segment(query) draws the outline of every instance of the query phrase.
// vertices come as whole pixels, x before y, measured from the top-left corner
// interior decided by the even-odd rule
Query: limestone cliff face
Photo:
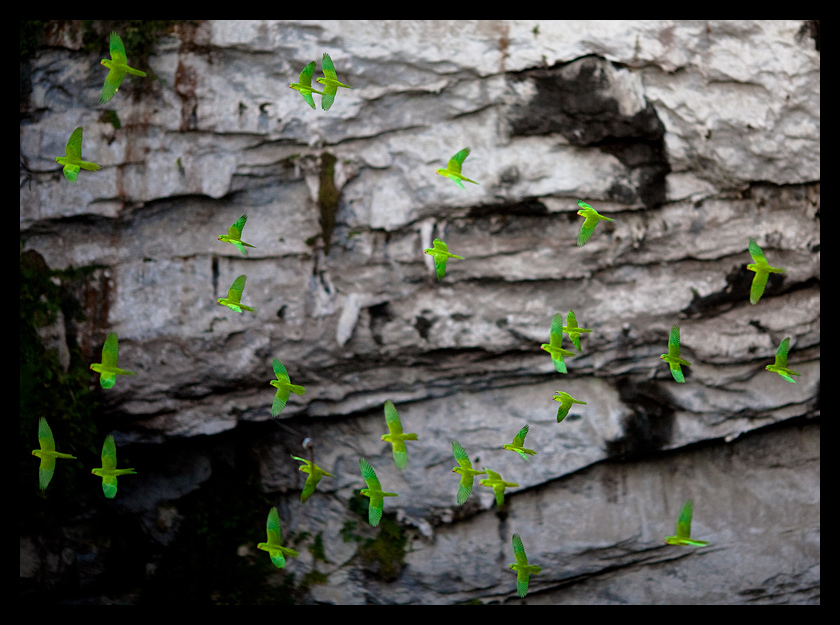
[[[178,580],[171,551],[182,549],[205,500],[258,508],[235,513],[258,534],[272,504],[302,556],[277,573],[251,542],[229,537],[229,553],[298,601],[355,602],[517,601],[510,536],[518,531],[541,574],[532,578],[527,602],[819,602],[820,552],[819,423],[820,368],[820,55],[813,24],[802,22],[205,22],[175,25],[160,37],[145,66],[150,78],[128,77],[110,104],[97,104],[105,72],[72,23],[52,29],[43,47],[25,65],[32,91],[21,93],[21,252],[41,257],[50,269],[89,267],[89,279],[66,286],[87,314],[85,321],[64,320],[71,333],[43,331],[47,345],[78,344],[87,362],[96,362],[107,331],[120,333],[120,364],[139,374],[100,394],[102,423],[137,469],[108,510],[91,482],[87,508],[62,522],[76,533],[53,540],[21,531],[21,576],[28,579],[81,580],[79,594],[121,600],[156,597],[167,580]],[[519,484],[497,510],[490,490],[476,484],[467,505],[457,507],[450,438],[460,441],[474,461]],[[152,546],[132,555],[141,571],[130,589],[90,590],[74,563],[83,550],[107,574],[109,558],[131,541]],[[329,111],[311,110],[288,84],[328,51],[346,88]],[[557,374],[540,344],[547,341],[552,315],[573,309],[587,333],[567,375]],[[375,468],[385,488],[401,495],[387,500],[382,529],[367,527],[357,459],[363,455]],[[85,127],[84,156],[104,166],[69,185],[54,160],[77,125]],[[394,468],[381,407],[387,398],[396,404],[407,432],[418,432],[404,473]],[[696,551],[663,545],[685,499],[695,498],[694,532],[712,545]],[[758,306],[749,305],[749,238],[786,274],[773,275]],[[277,422],[270,419],[274,356],[308,392],[292,398]],[[333,474],[304,506],[298,500],[304,478],[289,455],[310,454]],[[673,323],[680,325],[687,384],[675,384],[660,357]],[[480,183],[463,191],[433,171],[466,145],[472,148],[463,173]],[[583,248],[576,247],[578,198],[610,217]],[[764,370],[786,336],[791,337],[790,366],[802,374],[795,386]],[[115,511],[135,524],[107,545],[88,521]],[[237,315],[216,303],[239,274],[248,275],[243,301],[258,312]],[[440,283],[424,250],[438,236],[458,255]],[[529,463],[502,448],[525,423],[532,425],[527,442],[539,452]],[[216,239],[244,212],[248,257]],[[587,402],[558,425],[552,394],[560,389]],[[227,600],[210,579],[194,596]],[[64,548],[60,566],[43,554]],[[231,600],[272,600],[270,593]]]

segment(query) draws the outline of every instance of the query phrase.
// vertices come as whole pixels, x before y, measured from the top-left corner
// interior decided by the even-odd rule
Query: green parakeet
[[[55,159],[58,163],[64,166],[64,174],[67,180],[71,182],[75,182],[78,174],[81,169],[92,171],[97,171],[101,168],[99,164],[91,162],[83,161],[81,157],[81,146],[83,138],[83,127],[78,127],[72,133],[66,147],[66,155]]]
[[[39,485],[42,490],[46,489],[53,476],[57,458],[72,459],[77,459],[72,455],[55,451],[55,441],[50,427],[44,417],[39,418],[38,438],[40,449],[32,450],[32,455],[40,458],[39,475]]]
[[[787,360],[790,344],[790,338],[788,337],[782,340],[776,353],[774,364],[766,366],[766,370],[777,373],[784,379],[791,383],[796,383],[794,379],[790,376],[794,375],[800,377],[799,373],[787,368]]]
[[[521,538],[519,534],[513,534],[512,541],[513,549],[516,563],[510,564],[509,568],[517,572],[517,592],[520,597],[524,598],[527,594],[530,575],[541,573],[542,567],[535,565],[529,565],[528,561]]]
[[[110,69],[104,83],[100,98],[100,103],[104,104],[114,97],[120,86],[126,73],[143,77],[148,75],[144,72],[128,66],[125,48],[120,37],[116,32],[112,32],[110,36],[110,50],[111,60],[103,59],[100,64]]]
[[[383,491],[380,483],[373,469],[365,459],[361,458],[359,462],[361,473],[368,487],[360,490],[361,494],[370,498],[369,507],[369,522],[371,526],[376,527],[382,518],[384,505],[384,497],[397,497],[398,494]]]
[[[453,453],[459,466],[452,469],[452,471],[461,475],[459,487],[456,498],[458,504],[463,505],[470,496],[475,476],[478,475],[486,474],[486,470],[480,471],[473,469],[471,462],[467,454],[461,445],[456,441],[452,439],[451,444]]]
[[[317,109],[312,96],[313,92],[323,97],[324,93],[312,88],[311,81],[315,68],[317,62],[313,61],[306,65],[306,66],[300,74],[298,83],[291,83],[289,87],[298,91],[311,108]]]
[[[317,78],[316,81],[324,85],[324,90],[321,100],[322,110],[327,111],[332,105],[339,87],[353,89],[348,85],[338,81],[335,67],[329,54],[324,53],[322,59],[322,70],[324,77]]]
[[[405,442],[407,440],[418,440],[418,435],[415,433],[404,434],[400,419],[397,411],[394,405],[390,400],[386,400],[384,407],[384,411],[389,434],[381,435],[381,440],[392,444],[393,455],[397,468],[401,470],[405,469],[407,462],[407,452]]]
[[[285,367],[276,357],[272,362],[272,366],[277,379],[269,381],[271,385],[278,388],[274,398],[271,411],[272,417],[276,417],[284,409],[291,392],[293,392],[297,395],[303,395],[306,391],[304,387],[291,384],[289,376]]]
[[[292,458],[304,463],[299,469],[302,472],[309,474],[301,494],[301,503],[305,503],[314,492],[318,484],[323,476],[334,477],[336,476],[319,467],[311,461],[292,455]]]
[[[528,455],[536,455],[537,451],[530,449],[524,448],[524,442],[529,430],[529,426],[527,423],[517,434],[513,439],[512,444],[506,444],[502,446],[505,449],[513,451],[517,453],[527,461],[529,460]]]
[[[123,475],[137,474],[134,468],[125,469],[117,469],[116,446],[112,435],[108,435],[104,442],[101,454],[102,467],[92,469],[91,473],[102,478],[102,487],[105,497],[110,499],[114,498],[117,492],[117,477]]]
[[[580,208],[577,214],[584,217],[585,219],[578,236],[577,243],[579,247],[584,245],[593,234],[597,225],[600,220],[614,221],[614,219],[602,216],[593,208],[585,202],[578,200],[578,204]]]
[[[244,274],[235,279],[229,290],[227,298],[219,298],[218,303],[226,306],[232,310],[241,313],[244,311],[248,311],[255,312],[255,309],[247,306],[241,303],[241,298],[245,286],[246,278]]]
[[[435,170],[437,174],[448,178],[455,182],[458,186],[465,190],[462,181],[470,182],[477,185],[480,183],[467,178],[461,174],[463,161],[470,155],[470,148],[468,147],[458,152],[449,160],[446,168],[439,168]]]
[[[255,248],[255,246],[241,240],[242,231],[247,221],[247,215],[243,215],[230,227],[227,235],[219,235],[217,240],[227,242],[233,245],[243,254],[247,256],[247,252],[243,247],[248,247]]]
[[[672,545],[697,546],[704,546],[708,544],[708,541],[703,541],[691,539],[691,525],[693,513],[693,504],[692,500],[688,500],[683,507],[676,525],[676,535],[672,536],[666,537],[665,542]]]
[[[560,423],[566,418],[573,404],[579,404],[586,405],[586,402],[577,400],[567,393],[565,392],[557,391],[552,399],[561,403],[560,404],[557,414],[557,422]]]
[[[679,325],[674,325],[670,332],[668,344],[668,354],[662,354],[660,358],[668,363],[673,377],[679,383],[684,383],[685,381],[683,373],[680,365],[689,366],[692,364],[679,357],[680,351],[680,329]]]
[[[564,361],[564,356],[575,356],[574,352],[562,348],[563,324],[562,316],[558,313],[553,316],[550,332],[550,344],[541,344],[541,349],[545,350],[551,355],[556,371],[563,373],[567,373],[567,368]]]
[[[562,326],[562,331],[568,334],[574,345],[581,352],[580,335],[582,333],[587,333],[592,332],[592,330],[578,327],[574,313],[571,309],[567,315],[566,326]]]
[[[439,239],[435,239],[433,243],[434,248],[428,248],[424,249],[424,253],[433,257],[437,278],[439,280],[443,279],[446,269],[447,259],[450,258],[463,259],[465,258],[448,252],[448,247],[446,243]]]
[[[505,482],[498,473],[488,469],[485,467],[485,471],[488,477],[484,479],[480,480],[480,484],[493,489],[495,494],[497,506],[501,507],[504,503],[504,494],[506,487],[519,487],[518,483]]]
[[[283,547],[281,543],[281,526],[278,513],[276,507],[272,507],[268,515],[266,524],[267,536],[266,542],[258,543],[257,548],[268,552],[272,563],[278,568],[285,568],[286,564],[286,557],[298,557],[299,553],[293,549],[289,548]]]
[[[90,369],[100,373],[100,384],[103,389],[111,389],[115,384],[117,375],[137,375],[133,372],[117,368],[118,352],[118,338],[116,332],[110,332],[107,337],[102,350],[102,362],[90,364]]]
[[[749,242],[749,252],[755,262],[746,266],[748,270],[755,272],[750,292],[750,303],[754,305],[758,303],[764,292],[770,273],[785,273],[785,269],[781,268],[771,267],[764,256],[763,252],[754,239],[751,238]]]

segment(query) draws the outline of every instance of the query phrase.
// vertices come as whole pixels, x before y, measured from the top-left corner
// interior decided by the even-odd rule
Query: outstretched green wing
[[[370,464],[362,457],[359,462],[362,475],[369,489],[381,491],[381,484]]]
[[[529,425],[526,424],[518,433],[513,439],[512,445],[520,447],[524,446],[525,437],[526,437],[529,430]]]
[[[680,351],[680,330],[679,325],[674,325],[670,331],[668,344],[669,356],[675,357],[679,357]]]
[[[562,347],[562,336],[563,320],[561,315],[558,313],[553,316],[550,332],[550,345],[553,347]]]
[[[40,457],[39,472],[39,485],[42,490],[46,489],[53,476],[55,469],[56,461],[55,457],[48,455]],[[40,417],[39,422],[38,437],[40,447],[42,451],[55,451],[55,443],[51,429],[44,417]]]
[[[300,74],[299,79],[299,84],[307,87],[311,87],[311,82],[317,62],[313,61],[307,64]]]
[[[39,418],[38,438],[41,450],[46,451],[55,451],[55,444],[53,435],[50,427],[44,417]]]
[[[290,382],[290,378],[285,367],[280,360],[274,357],[272,364],[273,370],[278,380]]]
[[[115,441],[112,435],[108,435],[104,442],[101,454],[102,468],[106,470],[115,470],[117,465]]]
[[[237,239],[241,239],[241,234],[247,220],[247,215],[242,215],[229,229],[228,235],[233,237]]]
[[[287,386],[286,387],[278,388],[273,400],[271,413],[272,417],[276,417],[285,407],[290,395],[291,388]]]
[[[268,515],[266,524],[267,538],[267,542],[274,545],[281,545],[281,526],[278,513],[276,507],[272,507]]]
[[[337,81],[337,74],[333,63],[329,54],[324,52],[322,59],[322,71],[325,77],[328,79]]]
[[[468,455],[460,444],[456,441],[452,439],[451,444],[454,457],[460,466],[466,468],[472,468],[472,465]]]
[[[81,160],[81,147],[83,136],[83,127],[79,127],[74,130],[69,139],[66,148],[66,157]]]
[[[120,37],[116,32],[112,32],[110,36],[110,54],[112,60],[123,64],[127,64],[127,59],[124,45]]]
[[[786,337],[780,344],[777,350],[775,358],[775,365],[787,368],[788,355],[790,344],[790,338]]]
[[[679,516],[676,527],[676,536],[679,538],[683,538],[687,539],[690,538],[691,530],[691,525],[693,514],[693,500],[688,500],[684,505]]]
[[[512,540],[513,549],[515,557],[517,564],[523,565],[527,565],[528,561],[521,538],[519,534],[514,534]]]
[[[447,168],[451,171],[455,173],[461,173],[463,161],[467,158],[471,151],[469,147],[463,149],[457,153],[448,161]]]
[[[240,303],[246,280],[246,275],[242,275],[237,277],[230,288],[228,294],[228,299],[229,299],[237,303]]]
[[[116,332],[110,332],[107,336],[102,352],[102,365],[106,367],[116,367],[118,358],[118,337]]]
[[[305,503],[315,491],[318,483],[320,481],[320,477],[314,469],[308,477],[303,488],[301,496],[301,502]]]
[[[385,400],[384,408],[386,423],[391,434],[402,434],[403,430],[397,410],[391,400]]]
[[[764,266],[770,266],[764,255],[762,250],[754,239],[751,238],[749,242],[749,252],[757,265]]]

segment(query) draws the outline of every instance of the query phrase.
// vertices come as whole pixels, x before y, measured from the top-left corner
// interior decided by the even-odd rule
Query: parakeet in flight
[[[471,462],[467,454],[461,445],[456,441],[452,439],[451,444],[453,453],[459,465],[451,470],[461,475],[461,478],[457,495],[456,500],[459,505],[463,505],[470,496],[475,476],[477,475],[486,474],[486,470],[480,471],[473,469]]]
[[[241,240],[242,231],[247,220],[247,215],[243,215],[230,227],[227,235],[219,235],[218,240],[233,244],[241,253],[247,256],[247,252],[243,247],[248,247],[255,248],[255,246]]]
[[[478,185],[479,183],[465,177],[461,173],[463,163],[470,153],[470,148],[468,147],[458,152],[449,160],[446,168],[439,168],[435,170],[437,174],[448,178],[452,180],[460,187],[465,190],[462,181],[466,181]]]
[[[241,313],[244,311],[249,311],[254,312],[256,310],[241,303],[241,299],[246,280],[246,275],[241,275],[235,279],[228,292],[228,298],[219,298],[218,303],[226,306],[232,310]]]
[[[323,476],[334,477],[334,475],[319,467],[311,461],[292,455],[291,458],[306,463],[298,468],[301,471],[309,474],[301,494],[301,503],[305,503],[314,492],[318,484]]]
[[[556,370],[560,373],[567,373],[567,368],[564,361],[564,356],[575,356],[574,352],[562,348],[563,322],[562,316],[558,313],[553,316],[550,332],[550,344],[541,344],[541,348],[550,354]]]
[[[537,451],[530,449],[524,448],[524,442],[529,430],[529,426],[527,423],[517,434],[513,439],[512,444],[506,444],[502,446],[505,449],[515,451],[527,461],[529,460],[528,455],[536,455]]]
[[[330,109],[335,99],[338,87],[353,89],[348,85],[338,81],[335,67],[329,54],[324,53],[322,60],[322,70],[324,77],[317,78],[316,81],[324,85],[324,90],[321,100],[322,110],[326,111]]]
[[[113,436],[108,435],[105,440],[101,453],[102,467],[92,469],[91,473],[102,478],[102,487],[105,497],[110,499],[114,498],[117,492],[117,477],[123,475],[137,474],[134,468],[125,469],[117,469],[116,448]]]
[[[443,279],[446,269],[447,259],[449,258],[464,259],[465,258],[448,252],[448,247],[446,243],[439,239],[435,239],[433,243],[434,248],[428,248],[424,249],[424,253],[428,254],[433,257],[437,278],[439,280]]]
[[[750,292],[750,303],[754,305],[758,303],[764,292],[770,273],[785,273],[785,269],[781,268],[771,267],[764,256],[763,252],[754,239],[751,238],[749,242],[749,252],[755,262],[746,266],[748,270],[755,272]]]
[[[592,332],[592,330],[578,327],[574,313],[571,309],[567,315],[566,326],[562,326],[562,331],[568,334],[574,345],[581,352],[580,335],[582,333],[587,333]]]
[[[324,93],[312,88],[311,81],[315,68],[317,62],[313,61],[304,68],[299,77],[299,83],[290,83],[289,87],[298,91],[311,108],[316,109],[312,93],[320,94],[323,98]]]
[[[394,405],[390,400],[386,400],[384,407],[384,411],[389,434],[381,435],[381,440],[392,443],[393,455],[397,468],[401,470],[405,469],[407,462],[406,440],[418,440],[418,435],[415,433],[404,434],[400,419],[397,411]]]
[[[144,72],[128,66],[125,48],[120,37],[116,32],[112,32],[110,36],[110,50],[111,60],[103,59],[100,64],[110,69],[105,81],[100,98],[100,103],[104,104],[114,97],[120,86],[126,73],[143,77],[148,75]]]
[[[791,383],[796,383],[794,379],[790,376],[794,375],[800,377],[799,373],[787,368],[787,360],[790,344],[790,338],[788,337],[783,339],[776,353],[774,364],[766,366],[766,370],[777,373],[784,379]]]
[[[567,393],[565,392],[557,391],[552,399],[561,403],[560,404],[557,414],[557,422],[560,423],[566,418],[573,404],[579,404],[586,405],[586,402],[577,400]]]
[[[581,228],[577,241],[578,247],[582,246],[587,242],[594,232],[599,220],[614,221],[614,219],[602,216],[593,208],[585,202],[578,200],[578,204],[580,208],[577,214],[586,218]]]
[[[267,534],[266,542],[258,543],[257,548],[268,552],[272,563],[278,568],[285,568],[286,564],[286,557],[298,557],[299,553],[293,549],[289,548],[283,547],[281,543],[281,527],[278,513],[276,507],[272,507],[268,515],[266,524]]]
[[[81,157],[81,146],[83,138],[83,127],[78,127],[72,133],[66,147],[66,155],[55,159],[58,163],[64,166],[64,174],[67,180],[71,182],[75,182],[78,174],[81,169],[92,171],[97,171],[101,168],[99,164],[91,162],[83,161]]]
[[[272,362],[272,366],[277,379],[269,381],[271,385],[278,388],[274,398],[271,411],[272,417],[276,417],[284,409],[291,392],[293,392],[297,395],[303,395],[306,391],[304,387],[290,383],[290,378],[284,365],[275,357]]]
[[[72,459],[77,459],[72,455],[55,451],[55,441],[50,427],[44,417],[39,418],[38,438],[40,449],[32,450],[32,455],[40,458],[39,475],[39,485],[42,490],[46,489],[53,476],[57,458]]]
[[[518,483],[504,482],[499,474],[485,467],[485,471],[488,477],[484,479],[480,480],[480,484],[493,489],[495,494],[497,506],[501,507],[504,503],[504,493],[506,487],[519,487]]]
[[[536,565],[529,565],[528,561],[521,538],[519,534],[513,534],[512,541],[513,549],[516,563],[510,564],[509,568],[517,572],[517,592],[520,597],[524,598],[527,593],[530,575],[540,573],[543,569]]]
[[[371,526],[376,527],[382,518],[384,505],[384,497],[397,497],[398,494],[383,491],[380,483],[373,469],[365,459],[361,458],[359,462],[362,475],[368,487],[360,490],[361,494],[370,498],[369,507],[369,522]]]
[[[100,384],[103,389],[111,389],[115,384],[117,375],[137,375],[133,372],[117,368],[118,352],[118,338],[116,332],[110,332],[107,336],[102,351],[102,362],[90,364],[90,369],[100,373]]]
[[[689,366],[692,364],[679,357],[680,351],[680,330],[679,325],[674,325],[670,332],[668,344],[668,354],[662,354],[660,357],[668,363],[673,377],[679,383],[685,383],[684,375],[681,369],[681,365]]]
[[[692,500],[688,500],[683,507],[676,525],[676,535],[672,536],[666,537],[665,542],[672,545],[699,546],[704,546],[708,544],[708,541],[703,541],[691,539],[691,525],[693,513],[693,504]]]

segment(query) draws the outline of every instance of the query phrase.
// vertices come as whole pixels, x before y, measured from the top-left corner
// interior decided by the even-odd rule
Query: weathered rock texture
[[[88,268],[87,279],[65,284],[87,317],[42,331],[48,348],[78,342],[86,363],[96,362],[107,330],[120,333],[120,365],[139,373],[100,393],[98,436],[113,430],[124,465],[138,468],[109,503],[80,470],[80,501],[41,533],[21,527],[22,592],[73,601],[169,600],[166,584],[191,588],[180,600],[366,602],[517,601],[510,536],[517,531],[543,573],[533,577],[528,602],[574,603],[673,602],[818,602],[820,578],[819,420],[820,376],[820,65],[818,25],[806,22],[211,22],[171,26],[145,61],[149,79],[127,78],[113,102],[99,106],[103,50],[82,51],[79,23],[52,27],[43,47],[26,62],[32,92],[21,94],[21,250],[53,269]],[[304,65],[328,51],[351,90],[341,90],[330,112],[312,111],[288,85]],[[517,483],[499,511],[489,490],[477,484],[466,506],[456,506],[450,439],[459,439],[475,462]],[[571,309],[586,329],[581,356],[567,359],[569,375],[559,375],[543,350],[553,314]],[[279,572],[255,548],[269,505],[279,505],[284,528],[302,555]],[[367,527],[358,457],[368,458],[392,497],[380,530]],[[69,185],[55,162],[74,127],[85,128],[84,156],[104,166]],[[385,399],[395,401],[407,432],[417,432],[404,474],[394,468],[382,410]],[[291,459],[311,437],[317,463],[335,473],[304,506],[298,500],[304,477]],[[749,237],[787,274],[773,275],[758,306],[749,305]],[[270,420],[274,356],[308,392],[292,398],[278,423]],[[694,533],[712,544],[699,550],[665,546],[682,502],[695,499]],[[672,324],[681,324],[687,384],[677,385],[660,359]],[[465,145],[473,148],[463,172],[480,183],[463,191],[433,171]],[[576,246],[578,197],[610,216],[583,249]],[[791,336],[790,366],[802,374],[795,386],[764,370],[785,336]],[[235,277],[248,274],[243,301],[258,311],[240,316],[216,304]],[[424,249],[438,236],[466,260],[450,262],[440,283]],[[245,257],[215,238],[246,212],[245,240],[257,246]],[[202,574],[199,549],[249,571],[250,578]],[[528,463],[501,448],[525,422],[532,426],[526,443],[540,452]],[[558,425],[553,390],[588,401]],[[216,516],[247,525],[250,534],[225,534]],[[89,445],[78,466],[95,462],[99,448]],[[74,449],[71,434],[53,426],[65,448]],[[36,466],[21,484],[36,489]]]

